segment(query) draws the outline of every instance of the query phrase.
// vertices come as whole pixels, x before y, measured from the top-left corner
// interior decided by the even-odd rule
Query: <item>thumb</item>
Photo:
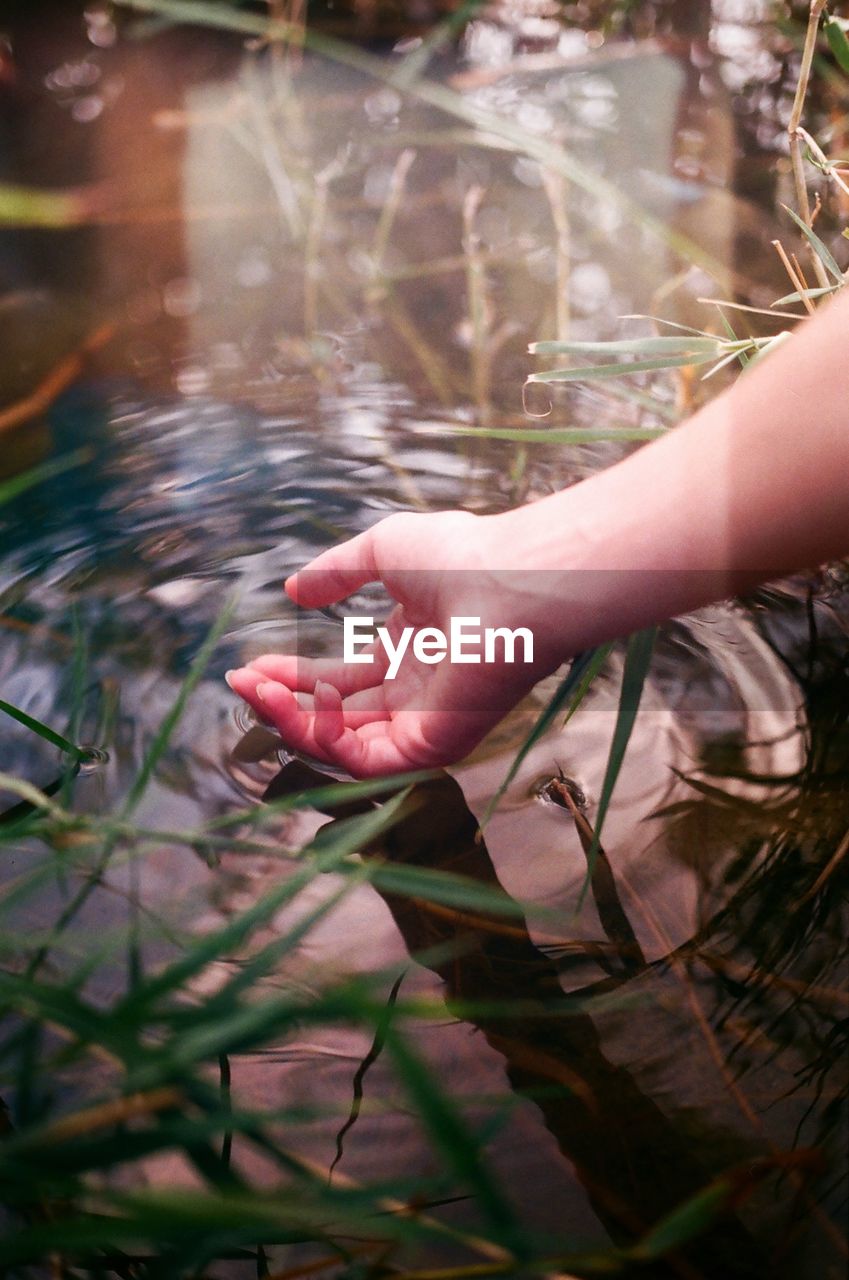
[[[288,578],[284,585],[285,591],[295,603],[305,607],[319,607],[342,600],[367,583],[380,580],[380,573],[376,564],[373,531],[368,530],[322,553],[301,570]]]

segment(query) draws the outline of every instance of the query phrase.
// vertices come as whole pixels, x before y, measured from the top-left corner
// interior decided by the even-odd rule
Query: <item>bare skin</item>
[[[678,428],[589,480],[513,511],[485,517],[462,512],[394,515],[318,557],[284,584],[289,597],[306,608],[341,601],[368,582],[381,581],[396,604],[389,626],[395,637],[405,625],[449,628],[451,616],[479,616],[483,624],[531,627],[536,641],[532,665],[423,665],[406,659],[394,681],[385,680],[387,663],[379,648],[371,665],[324,664],[290,656],[266,655],[227,675],[229,684],[293,747],[362,777],[451,763],[463,757],[540,679],[582,649],[727,596],[789,571],[816,565],[849,551],[849,289],[800,326],[793,339],[741,377],[735,385]]]

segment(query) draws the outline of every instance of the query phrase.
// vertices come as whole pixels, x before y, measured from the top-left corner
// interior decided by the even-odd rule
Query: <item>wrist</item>
[[[502,513],[480,517],[478,549],[481,568],[477,597],[488,602],[489,624],[500,627],[529,628],[533,634],[536,678],[549,673],[582,648],[594,642],[590,615],[601,616],[593,607],[590,578],[594,552],[589,547],[589,532],[580,528],[572,490]]]
[[[605,562],[604,531],[599,528],[588,490],[594,481],[584,481],[579,484],[506,512],[484,517],[483,542],[487,563],[493,570],[569,570],[595,566]]]
[[[489,587],[498,595],[511,626],[524,625],[532,628],[539,657],[550,667],[576,652],[613,639],[726,593],[720,584],[709,584],[702,573],[693,574],[678,562],[675,541],[659,539],[647,507],[659,508],[655,525],[663,530],[664,494],[647,495],[645,486],[631,484],[625,468],[613,468],[569,488],[517,509],[488,518],[484,534]]]

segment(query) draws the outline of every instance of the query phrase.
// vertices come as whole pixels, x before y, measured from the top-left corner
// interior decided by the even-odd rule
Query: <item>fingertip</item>
[[[243,667],[226,670],[224,677],[225,681],[229,688],[239,696],[244,697],[249,693],[253,691],[254,683],[251,673],[248,668]]]
[[[313,729],[316,742],[325,750],[332,750],[337,743],[346,734],[341,696],[334,686],[326,682],[317,681],[314,691],[314,703],[315,713]]]
[[[316,705],[320,704],[324,707],[335,707],[341,704],[341,695],[334,685],[325,681],[317,680],[314,687],[314,697]]]
[[[321,553],[285,581],[284,588],[292,600],[300,606],[308,608],[322,607],[346,598],[368,582],[379,580],[380,576],[375,560],[372,530],[367,530]]]

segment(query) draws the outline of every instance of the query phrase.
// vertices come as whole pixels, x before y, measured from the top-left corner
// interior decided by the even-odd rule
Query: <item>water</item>
[[[88,31],[57,55],[30,36],[31,69],[53,66],[28,126],[47,158],[56,129],[106,203],[100,227],[52,241],[61,272],[26,239],[2,242],[9,316],[24,353],[4,371],[6,389],[50,366],[60,334],[67,349],[107,318],[114,336],[49,410],[54,450],[88,449],[87,459],[3,510],[1,696],[103,753],[75,782],[74,808],[104,815],[118,808],[226,597],[234,611],[134,818],[145,828],[188,830],[258,799],[285,757],[237,749],[251,723],[221,679],[226,668],[291,643],[296,623],[281,580],[321,548],[395,510],[497,510],[566,485],[619,457],[624,446],[526,447],[474,436],[474,427],[521,425],[525,343],[568,323],[575,338],[620,335],[619,314],[650,311],[702,323],[700,295],[720,290],[701,266],[682,270],[669,245],[611,195],[543,174],[535,161],[472,137],[456,119],[310,53],[292,74],[214,40],[98,43]],[[773,867],[778,916],[804,907],[794,879],[838,827],[845,763],[823,739],[839,733],[846,591],[835,575],[813,592],[802,578],[747,607],[720,605],[665,630],[603,836],[622,910],[645,965],[629,971],[603,890],[577,907],[587,865],[574,819],[550,795],[561,770],[593,823],[615,715],[621,654],[567,729],[551,733],[530,752],[486,831],[486,846],[449,838],[396,848],[396,857],[455,867],[545,910],[507,931],[493,924],[472,954],[426,966],[408,958],[457,934],[449,917],[360,885],[318,922],[287,961],[280,978],[307,992],[354,974],[404,974],[402,992],[445,1011],[409,1025],[412,1041],[476,1129],[488,1129],[487,1154],[526,1223],[550,1238],[594,1248],[618,1236],[623,1200],[645,1225],[724,1168],[776,1149],[817,1146],[836,1159],[841,1130],[831,1110],[842,1081],[810,1067],[845,1014],[833,915],[822,914],[764,970],[769,935],[744,889]],[[436,71],[477,103],[562,143],[676,233],[689,237],[756,303],[786,290],[745,237],[775,215],[729,193],[748,80],[781,62],[765,35],[719,14],[711,45],[582,46],[580,33],[548,34],[536,67],[511,69],[522,25],[478,22],[466,40],[466,60],[444,54]],[[282,818],[267,855],[226,852],[211,860],[165,841],[135,868],[119,859],[79,913],[52,963],[73,968],[97,940],[103,957],[86,981],[98,1001],[124,990],[126,921],[139,919],[147,964],[171,952],[176,937],[212,930],[286,875],[275,849],[300,847],[326,819],[309,811]],[[287,1141],[323,1169],[331,1163],[371,1033],[321,1025],[231,1062],[234,1096],[246,1103],[317,1110]],[[768,1181],[743,1211],[735,1274],[767,1274],[763,1251],[778,1238],[777,1275],[839,1275],[833,1216],[843,1201],[831,1175]],[[364,1079],[366,1106],[344,1139],[337,1175],[370,1183],[440,1167],[384,1056]],[[650,424],[698,397],[699,387],[660,376],[654,413],[604,393],[575,390],[554,405],[557,425]],[[453,773],[471,810],[480,817],[549,690],[542,688]],[[550,998],[553,991],[595,997],[584,1012],[511,1021],[451,1013],[453,999]],[[3,770],[46,786],[62,771],[56,750],[5,724]],[[119,1184],[172,1185],[193,1178],[179,1156],[159,1155],[116,1172]],[[37,939],[67,902],[67,884],[53,884],[14,916],[16,930]],[[280,932],[339,890],[339,877],[322,876],[273,922]],[[52,446],[31,430],[6,437],[8,472]],[[300,643],[319,653],[338,630],[338,617],[299,619]],[[236,1160],[262,1182],[264,1162],[237,1144]],[[439,1210],[445,1222],[467,1222],[463,1202]],[[799,855],[787,857],[785,831],[799,833]],[[800,1212],[809,1227],[783,1239]],[[706,1274],[723,1273],[705,1245]],[[453,814],[456,792],[436,797]]]

